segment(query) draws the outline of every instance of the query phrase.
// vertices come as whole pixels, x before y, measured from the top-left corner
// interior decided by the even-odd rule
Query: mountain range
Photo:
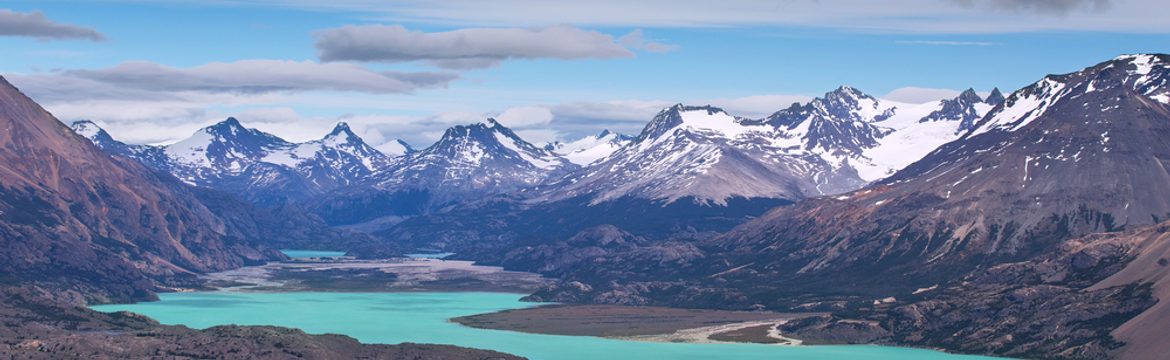
[[[502,194],[518,194],[532,202],[549,202],[588,197],[590,204],[627,198],[669,203],[681,199],[724,207],[731,198],[794,200],[849,191],[892,173],[957,135],[1003,96],[995,89],[986,101],[970,89],[957,98],[922,104],[909,104],[877,99],[850,87],[841,87],[805,104],[795,104],[764,119],[737,118],[715,107],[678,105],[662,110],[636,137],[606,131],[571,142],[536,146],[494,120],[452,127],[434,144],[418,151],[404,144],[405,154],[390,157],[367,144],[343,123],[319,140],[298,144],[243,126],[234,117],[200,130],[190,138],[165,146],[133,145],[119,142],[91,121],[74,122],[74,129],[111,154],[133,158],[156,170],[168,172],[185,182],[231,193],[263,206],[297,203],[309,208],[334,225],[372,224],[376,228],[473,199]]]
[[[736,117],[717,107],[678,104],[662,110],[634,137],[606,131],[575,141],[535,146],[495,120],[452,127],[434,145],[397,156],[385,156],[341,125],[323,139],[298,145],[243,126],[233,118],[204,129],[189,139],[163,147],[119,143],[91,122],[74,123],[74,130],[119,160],[130,158],[147,165],[157,176],[239,195],[261,207],[306,208],[330,224],[368,232],[375,240],[349,244],[351,254],[376,258],[418,248],[456,252],[456,257],[554,276],[562,281],[530,296],[532,300],[824,312],[830,314],[787,323],[781,330],[812,342],[906,344],[1004,356],[1052,358],[1145,358],[1170,350],[1152,335],[1162,330],[1165,254],[1161,241],[1170,227],[1169,143],[1162,140],[1170,131],[1170,56],[1126,55],[1069,74],[1051,75],[1006,96],[996,89],[984,97],[969,89],[955,98],[915,105],[880,99],[846,86],[758,119]]]

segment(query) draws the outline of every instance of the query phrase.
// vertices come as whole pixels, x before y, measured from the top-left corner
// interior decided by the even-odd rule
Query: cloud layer
[[[355,11],[382,21],[427,23],[460,26],[546,26],[571,23],[578,26],[659,27],[796,26],[838,29],[852,31],[932,34],[979,33],[1002,33],[1063,30],[1116,31],[1170,33],[1170,24],[1162,13],[1150,10],[1165,7],[1164,0],[907,0],[895,1],[851,0],[785,0],[781,1],[725,0],[716,5],[704,0],[596,0],[585,2],[557,2],[541,0],[440,0],[423,2],[406,0],[352,0],[325,2],[310,0],[250,0],[248,4],[265,3],[271,5],[309,9]]]
[[[372,25],[358,26],[350,25],[337,28],[322,30],[315,33],[315,45],[322,61],[353,61],[394,63],[416,61],[424,61],[443,68],[458,69],[491,67],[509,59],[537,59],[544,58],[565,59],[614,58],[633,57],[633,53],[615,42],[611,36],[594,31],[588,31],[569,26],[556,26],[541,28],[470,28],[441,32],[425,32],[409,30],[399,25]]]
[[[259,93],[283,91],[333,90],[378,93],[408,93],[421,88],[443,86],[458,77],[449,73],[411,73],[384,71],[378,72],[357,65],[340,63],[324,64],[306,61],[264,60],[243,60],[229,63],[218,62],[187,68],[179,68],[141,61],[125,62],[113,67],[94,70],[68,70],[52,76],[81,79],[112,85],[122,88],[158,91],[186,91]]]
[[[103,41],[105,36],[93,29],[74,25],[60,23],[47,19],[41,12],[20,13],[5,9],[0,9],[0,36],[10,36],[29,37],[46,40],[81,39],[95,41]]]

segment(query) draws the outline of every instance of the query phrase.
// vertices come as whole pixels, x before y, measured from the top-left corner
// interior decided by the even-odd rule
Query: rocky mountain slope
[[[1088,234],[1138,228],[1167,219],[1170,207],[1170,174],[1166,170],[1170,144],[1162,140],[1170,131],[1170,55],[1133,55],[1123,56],[1070,74],[1051,75],[1010,95],[958,139],[939,148],[907,168],[864,189],[840,195],[802,201],[793,206],[776,209],[721,236],[697,243],[685,260],[668,263],[630,251],[612,253],[566,274],[570,281],[537,295],[537,299],[834,311],[844,321],[793,325],[790,330],[825,339],[841,336],[862,342],[880,340],[1016,356],[1064,358],[1098,358],[1107,354],[1150,354],[1151,340],[1134,324],[1163,316],[1152,308],[1158,289],[1157,261],[1130,246],[1102,241]]]
[[[6,250],[0,255],[0,267],[8,280],[29,279],[68,289],[75,287],[97,299],[128,299],[145,297],[160,286],[154,282],[196,273],[231,268],[283,257],[277,251],[263,247],[262,239],[252,237],[253,232],[235,225],[214,213],[187,187],[164,176],[158,176],[132,160],[109,156],[73,132],[5,81],[0,81],[0,120],[7,130],[0,137],[0,237]]]

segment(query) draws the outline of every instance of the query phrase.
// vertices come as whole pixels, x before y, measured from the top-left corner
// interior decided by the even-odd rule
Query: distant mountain
[[[374,174],[369,181],[361,186],[344,188],[315,198],[308,202],[308,207],[332,224],[349,225],[368,223],[378,229],[395,223],[403,218],[428,213],[444,207],[502,194],[512,194],[542,183],[549,178],[574,171],[581,167],[554,152],[534,145],[522,139],[510,129],[491,118],[484,122],[450,127],[435,144],[394,159],[381,171]]]
[[[479,194],[503,193],[539,184],[550,176],[575,170],[579,167],[551,151],[537,147],[519,137],[510,129],[491,118],[482,123],[455,126],[446,130],[442,138],[428,148],[411,153],[395,162],[388,171],[379,173],[374,187],[384,190],[424,190],[454,197],[472,193]]]
[[[943,143],[958,138],[964,126],[993,107],[970,89],[955,99],[923,104],[906,104],[877,99],[850,87],[842,87],[804,104],[795,104],[764,119],[737,118],[715,107],[676,105],[659,113],[638,136],[580,172],[571,174],[546,188],[548,199],[556,200],[590,195],[596,202],[625,197],[634,197],[672,201],[682,198],[721,204],[730,198],[775,198],[792,200],[847,192],[889,175],[923,156]]]
[[[660,112],[632,142],[581,172],[573,174],[550,186],[549,198],[554,200],[589,195],[597,202],[627,197],[672,201],[682,198],[693,198],[699,201],[723,204],[731,197],[796,199],[822,192],[834,193],[860,187],[864,182],[852,174],[838,172],[818,157],[801,154],[789,155],[784,147],[775,143],[775,131],[771,126],[749,124],[747,120],[734,117],[720,109],[708,106],[687,106],[679,104]]]
[[[1170,55],[1128,55],[1065,75],[1051,75],[1010,95],[959,137],[904,169],[861,190],[830,197],[811,199],[772,211],[725,234],[695,244],[701,252],[684,262],[666,265],[633,251],[607,254],[603,260],[587,258],[570,279],[590,286],[565,287],[542,293],[538,299],[562,301],[593,301],[836,311],[861,318],[791,326],[792,330],[818,338],[864,333],[897,342],[1023,357],[1099,358],[1115,352],[1152,354],[1161,341],[1142,334],[1135,326],[1118,327],[1168,295],[1159,287],[1151,290],[1141,279],[1156,280],[1148,264],[1157,256],[1088,234],[1133,229],[1170,218],[1170,141]],[[1164,312],[1142,314],[1143,324],[1166,318]],[[1115,335],[1141,342],[1125,346],[1111,337]],[[1161,236],[1146,234],[1128,244],[1140,243]],[[1141,271],[1128,263],[1136,258],[1145,261]],[[1165,226],[1156,226],[1146,232],[1165,233]],[[1161,247],[1147,250],[1161,255]]]
[[[614,132],[608,130],[604,130],[596,135],[587,136],[580,139],[565,143],[557,142],[549,143],[544,146],[545,149],[561,155],[574,164],[585,166],[608,156],[623,146],[630,143],[635,137]]]
[[[164,146],[132,145],[119,142],[92,122],[82,121],[73,123],[74,131],[88,138],[102,149],[112,154],[133,158],[156,170],[167,172],[187,183],[226,191],[260,204],[274,205],[300,200],[334,189],[364,182],[376,172],[390,165],[391,158],[367,144],[344,123],[340,123],[323,138],[303,143],[291,143],[273,135],[244,127],[236,118],[229,118],[219,123],[202,129],[189,138]]]
[[[958,138],[962,134],[964,124],[987,113],[993,107],[969,89],[955,99],[921,104],[910,104],[878,99],[850,87],[843,86],[805,104],[795,104],[760,121],[778,128],[781,138],[791,143],[790,148],[815,154],[834,166],[853,169],[864,182],[872,182],[890,175],[924,156],[941,145]]]

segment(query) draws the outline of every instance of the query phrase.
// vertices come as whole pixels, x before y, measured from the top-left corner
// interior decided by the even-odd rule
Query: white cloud
[[[554,116],[552,112],[547,107],[537,106],[522,106],[520,107],[512,107],[495,116],[496,120],[508,127],[519,128],[523,128],[546,125],[550,123]]]
[[[611,36],[594,31],[588,31],[569,26],[562,25],[539,28],[470,28],[431,33],[409,30],[399,25],[371,25],[359,26],[350,25],[337,28],[322,30],[315,33],[315,45],[322,61],[355,61],[396,63],[400,62],[423,61],[444,68],[460,69],[492,67],[507,59],[541,59],[545,58],[564,59],[610,58],[632,57],[633,53],[617,44]]]
[[[562,137],[560,133],[551,129],[522,129],[513,131],[524,140],[539,147],[544,144],[558,140]]]
[[[444,86],[458,76],[450,73],[412,73],[385,71],[375,71],[354,64],[336,63],[323,64],[307,61],[263,60],[241,60],[227,63],[217,62],[186,68],[180,68],[142,61],[125,62],[110,68],[87,70],[70,70],[46,76],[83,79],[117,86],[123,88],[156,91],[188,91],[254,93],[289,91],[326,90],[377,93],[407,93],[422,88]]]
[[[75,25],[59,23],[48,19],[40,12],[22,13],[0,8],[0,36],[7,36],[30,37],[42,40],[81,39],[95,41],[105,41],[104,35],[93,29]]]
[[[884,99],[908,103],[918,103],[918,104],[957,97],[962,92],[958,90],[935,88],[909,87],[903,87],[894,90],[880,97]]]
[[[618,39],[619,43],[628,48],[658,53],[662,53],[677,50],[680,46],[657,42],[646,39],[642,29],[636,29]]]

